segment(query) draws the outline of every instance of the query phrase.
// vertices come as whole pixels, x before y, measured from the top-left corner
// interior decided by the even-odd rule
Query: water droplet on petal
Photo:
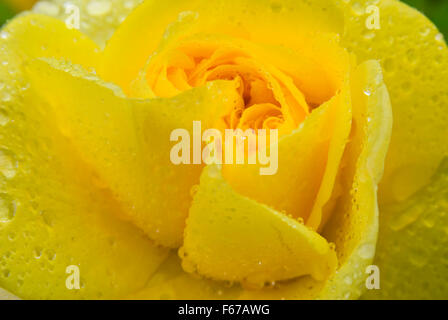
[[[39,259],[42,255],[42,248],[38,247],[37,246],[34,250],[34,252],[33,252],[36,259]]]
[[[134,6],[134,2],[132,0],[128,0],[124,2],[124,8],[128,9],[132,9]]]
[[[5,92],[2,96],[2,99],[0,99],[4,102],[8,102],[12,100],[12,97],[10,93]]]
[[[10,276],[10,272],[7,268],[6,270],[4,270],[2,274],[4,278],[8,278]]]
[[[363,244],[359,249],[358,253],[361,258],[365,259],[369,259],[373,258],[375,250],[374,246],[371,244]]]
[[[4,126],[8,123],[10,119],[6,111],[2,110],[0,110],[0,126]]]

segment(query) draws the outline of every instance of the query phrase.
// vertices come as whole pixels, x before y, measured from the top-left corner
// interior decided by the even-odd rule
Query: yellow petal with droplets
[[[191,201],[190,188],[198,183],[202,165],[175,165],[170,158],[170,149],[176,144],[169,141],[173,130],[181,128],[192,132],[193,120],[202,121],[202,130],[219,125],[220,114],[226,112],[236,92],[234,84],[229,82],[221,82],[211,83],[206,87],[189,91],[172,99],[134,100],[126,99],[118,88],[99,80],[94,76],[75,66],[52,60],[40,61],[36,60],[29,63],[28,68],[32,86],[36,91],[36,97],[40,97],[58,116],[57,124],[78,149],[84,160],[97,171],[100,178],[116,197],[125,213],[125,218],[133,222],[142,229],[155,241],[166,246],[175,247],[181,244],[185,221]]]
[[[94,42],[77,30],[73,29],[68,29],[64,23],[57,19],[37,14],[25,14],[12,20],[2,31],[2,38],[7,39],[8,52],[12,52],[25,61],[30,58],[44,57],[65,59],[70,61],[75,64],[79,64],[88,69],[97,67],[99,55],[99,48]]]
[[[223,165],[223,176],[237,192],[265,204],[294,217],[304,219],[311,228],[317,230],[321,223],[321,214],[322,208],[330,198],[332,192],[340,162],[349,136],[351,125],[351,100],[350,89],[348,81],[342,91],[329,101],[313,111],[300,127],[289,135],[281,137],[278,145],[274,145],[267,149],[267,155],[271,154],[271,162],[273,161],[271,152],[271,148],[278,148],[278,171],[271,175],[260,175],[260,169],[267,165]]]
[[[328,279],[336,269],[337,263],[336,254],[327,241],[317,233],[296,220],[255,201],[240,195],[223,179],[220,169],[216,166],[211,166],[204,169],[198,190],[194,198],[187,222],[183,246],[179,251],[183,259],[184,269],[188,272],[196,272],[200,275],[216,280],[239,282],[247,286],[263,287],[264,283],[294,278],[305,275],[309,275],[320,281]]]

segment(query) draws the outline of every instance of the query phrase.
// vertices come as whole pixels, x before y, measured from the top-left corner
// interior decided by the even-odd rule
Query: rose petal
[[[59,130],[52,110],[33,95],[22,69],[26,63],[28,54],[71,57],[77,62],[89,64],[95,56],[94,45],[78,32],[68,30],[60,21],[43,16],[25,15],[12,21],[2,32],[8,36],[0,38],[0,72],[4,87],[1,91],[0,178],[0,286],[22,298],[37,299],[118,298],[140,289],[166,257],[166,250],[157,247],[137,228],[117,218],[121,214],[119,206],[91,169],[81,158],[69,140],[64,137]],[[66,274],[66,268],[71,265],[79,266],[81,290],[67,290],[66,279],[74,273]]]
[[[264,283],[289,279],[304,275],[310,275],[321,281],[330,277],[335,270],[337,265],[336,253],[331,249],[329,243],[317,233],[291,218],[264,205],[238,194],[223,178],[219,169],[214,166],[206,168],[201,177],[201,181],[190,211],[185,231],[184,244],[180,250],[183,254],[183,261],[184,269],[188,272],[196,272],[203,276],[217,280],[237,281],[246,285],[263,287]]]
[[[23,59],[42,57],[47,57],[69,59],[72,63],[81,65],[87,69],[94,68],[98,66],[99,49],[95,43],[75,29],[68,29],[64,23],[56,19],[37,14],[26,14],[14,19],[2,30],[3,34],[7,39],[7,47],[8,52],[13,52]]]
[[[225,285],[217,286],[217,282],[196,278],[184,272],[179,266],[180,262],[174,256],[165,265],[168,270],[160,271],[148,284],[146,288],[131,297],[144,298],[158,298],[161,291],[173,299],[191,299],[197,296],[212,299],[233,299],[237,296],[242,299],[311,299],[316,298],[329,299],[358,298],[365,289],[366,268],[371,262],[375,253],[375,248],[378,225],[378,213],[375,190],[383,170],[383,163],[390,138],[392,117],[389,99],[386,88],[381,80],[381,67],[374,61],[370,61],[358,67],[351,81],[351,88],[353,103],[354,124],[356,128],[352,134],[350,143],[344,155],[345,169],[341,174],[342,187],[348,189],[337,208],[337,213],[328,223],[323,234],[328,241],[335,241],[340,267],[336,275],[328,281],[317,281],[308,276],[301,277],[293,281],[277,283],[273,289],[266,288],[262,290],[244,290],[239,286],[229,287]],[[371,88],[370,96],[363,93],[366,87]],[[189,287],[194,288],[189,293]]]
[[[291,215],[296,218],[308,219],[314,206],[314,214],[307,223],[316,230],[320,224],[320,211],[325,203],[329,200],[344,149],[349,135],[351,124],[351,113],[350,90],[348,86],[337,96],[315,110],[304,122],[303,127],[280,139],[278,146],[278,171],[273,175],[260,175],[260,169],[265,165],[224,165],[222,174],[234,189],[244,195]],[[325,175],[325,185],[323,182]]]

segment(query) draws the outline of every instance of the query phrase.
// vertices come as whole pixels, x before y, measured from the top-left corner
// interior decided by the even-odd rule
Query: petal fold
[[[390,93],[394,117],[394,128],[385,167],[385,173],[379,189],[379,203],[390,203],[404,200],[429,182],[431,177],[448,151],[446,140],[448,133],[448,114],[445,109],[448,104],[448,50],[442,35],[430,20],[418,11],[398,0],[381,0],[376,3],[380,14],[380,30],[370,30],[366,28],[366,20],[369,16],[365,10],[371,3],[366,0],[346,3],[346,26],[342,42],[345,47],[355,54],[360,62],[372,59],[379,60],[384,70],[384,80]]]
[[[216,128],[220,122],[220,114],[225,113],[233,101],[232,95],[236,95],[234,84],[226,81],[219,81],[202,88],[192,90],[170,99],[135,100],[125,98],[120,89],[114,85],[103,82],[93,75],[78,67],[55,60],[34,60],[28,64],[28,74],[37,96],[44,100],[57,116],[59,127],[78,149],[84,160],[94,168],[107,188],[111,189],[125,213],[124,218],[133,222],[147,233],[150,238],[165,246],[174,247],[180,246],[186,218],[191,201],[190,188],[198,182],[203,165],[175,165],[170,158],[171,149],[175,145],[170,140],[172,132],[177,129],[184,129],[192,133],[193,120],[201,121],[203,129]]]

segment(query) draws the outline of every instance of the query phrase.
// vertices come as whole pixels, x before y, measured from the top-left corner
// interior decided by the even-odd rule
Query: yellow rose
[[[0,198],[0,286],[22,298],[221,298],[266,299],[359,298],[366,288],[366,269],[373,261],[378,232],[378,201],[381,207],[378,259],[384,290],[368,292],[370,297],[409,297],[411,283],[428,297],[445,295],[448,281],[439,281],[444,249],[437,243],[427,247],[427,239],[447,239],[444,194],[446,186],[445,168],[429,182],[446,153],[447,117],[442,109],[447,105],[448,55],[443,38],[425,17],[397,1],[262,1],[249,0],[229,1],[146,1],[136,8],[128,1],[112,7],[109,2],[89,2],[79,0],[68,18],[57,0],[34,9],[58,17],[29,13],[16,17],[0,33],[2,89],[0,169],[2,174]],[[202,129],[278,129],[279,141],[268,148],[271,153],[278,148],[278,167],[274,175],[260,175],[261,165],[174,165],[170,159],[170,133],[179,128],[192,129],[195,121],[201,121]],[[415,257],[414,268],[399,275],[396,266],[405,267],[406,255],[388,247],[393,244]],[[423,282],[409,282],[411,270],[423,270],[426,263],[435,264]],[[395,123],[378,200],[377,193],[392,130],[392,117],[387,86],[390,92]],[[416,247],[407,243],[416,233],[423,239]],[[430,237],[424,226],[440,237]],[[79,289],[76,277],[69,272],[80,273]],[[434,208],[430,213],[422,213],[428,205]],[[440,286],[431,292],[427,283]],[[76,7],[82,19],[76,22]]]

